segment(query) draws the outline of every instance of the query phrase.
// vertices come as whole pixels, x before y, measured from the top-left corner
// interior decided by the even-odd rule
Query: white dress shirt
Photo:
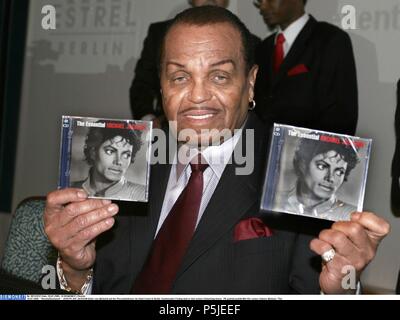
[[[230,160],[234,149],[241,135],[242,129],[236,130],[232,138],[217,146],[210,146],[200,152],[202,156],[209,166],[203,173],[203,193],[202,197],[196,225],[196,228],[216,188],[226,166]],[[167,216],[178,198],[188,183],[191,173],[191,168],[189,164],[192,159],[196,157],[199,152],[198,149],[190,149],[186,144],[179,148],[179,152],[175,155],[169,178],[164,200],[157,228],[155,238]]]
[[[282,31],[282,30],[279,26],[277,32],[276,37],[281,33],[283,33],[284,37],[285,37],[285,41],[283,45],[284,51],[284,57],[286,57],[297,37],[300,33],[310,18],[309,14],[305,14],[299,18],[289,25],[286,29]],[[276,42],[276,38],[275,39],[275,44]]]

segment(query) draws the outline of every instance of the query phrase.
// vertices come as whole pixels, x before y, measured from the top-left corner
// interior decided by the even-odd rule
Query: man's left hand
[[[357,280],[359,280],[360,275],[363,270],[375,256],[378,246],[381,241],[390,231],[390,225],[383,219],[372,213],[366,212],[358,212],[352,214],[351,221],[342,221],[334,223],[330,229],[324,230],[319,234],[319,238],[312,240],[309,247],[315,252],[320,255],[332,249],[336,252],[332,260],[323,264],[319,280],[321,289],[325,294],[355,293],[355,290],[343,289],[342,280],[346,273],[343,273],[347,266],[353,266],[356,272]]]

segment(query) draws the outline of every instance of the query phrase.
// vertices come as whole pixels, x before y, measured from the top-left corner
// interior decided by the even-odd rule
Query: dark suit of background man
[[[392,171],[391,169],[392,175],[391,202],[393,212],[398,218],[400,215],[400,79],[397,84],[397,105],[395,115],[395,127],[396,143],[395,150],[392,162]]]
[[[260,67],[256,84],[256,92],[257,112],[267,121],[353,135],[356,129],[358,114],[358,95],[355,63],[351,41],[347,33],[336,27],[325,22],[319,22],[313,17],[305,13],[305,6],[306,0],[260,0],[255,3],[269,28],[277,27],[277,32],[264,40],[260,46],[257,55],[257,62]],[[278,36],[282,32],[285,38],[283,45],[284,53],[284,59],[277,73],[273,69]]]
[[[391,204],[393,212],[396,217],[400,217],[400,78],[397,84],[397,105],[395,115],[395,122],[396,144],[395,151],[392,163],[392,177],[391,200]],[[399,271],[396,289],[396,294],[400,294],[400,271]]]
[[[358,276],[373,257],[380,241],[389,230],[388,223],[371,213],[358,213],[352,216],[352,221],[341,222],[321,232],[314,240],[302,230],[301,225],[309,226],[313,221],[287,219],[289,215],[262,217],[259,208],[267,146],[268,128],[254,113],[247,111],[253,106],[254,86],[258,67],[254,63],[251,34],[239,19],[226,9],[213,6],[190,8],[179,14],[166,35],[160,68],[163,105],[167,119],[177,125],[171,132],[171,138],[181,142],[179,153],[188,157],[169,164],[154,164],[152,168],[148,206],[130,202],[117,205],[97,199],[90,199],[79,189],[58,190],[48,195],[44,218],[47,236],[59,252],[59,277],[64,287],[87,292],[91,271],[94,267],[92,293],[151,293],[204,294],[319,293],[320,288],[326,293],[351,293],[355,290],[342,287],[344,266],[353,265]],[[237,154],[246,155],[247,167],[254,161],[254,169],[241,176],[236,170],[244,165],[237,163]],[[196,153],[200,152],[207,164],[199,167],[192,163],[188,148]],[[322,269],[319,256],[335,247],[336,253]],[[231,137],[222,139],[219,134],[226,131],[237,132]],[[250,129],[250,132],[234,130],[239,128]]]
[[[148,31],[147,36],[144,42],[141,56],[136,65],[134,78],[130,88],[130,103],[132,114],[135,119],[152,120],[164,115],[161,98],[160,89],[160,82],[158,70],[159,50],[161,43],[170,20],[150,24]],[[229,0],[188,0],[189,4],[195,7],[207,5],[214,5],[226,8],[229,4]],[[156,121],[155,126],[158,126],[158,121]]]

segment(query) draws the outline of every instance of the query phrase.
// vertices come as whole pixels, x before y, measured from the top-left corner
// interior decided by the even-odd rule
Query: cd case
[[[269,151],[269,156],[261,203],[261,210],[267,212],[276,212],[293,214],[335,221],[349,220],[353,211],[362,211],[372,140],[345,135],[278,124],[274,124]]]
[[[67,116],[62,116],[59,176],[58,188],[83,188],[88,194],[90,198],[131,201],[148,202],[152,127],[152,122],[146,121],[122,120]]]

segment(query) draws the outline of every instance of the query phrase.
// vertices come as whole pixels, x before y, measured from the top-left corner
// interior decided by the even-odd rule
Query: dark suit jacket
[[[261,217],[267,225],[274,230],[274,236],[234,242],[234,229],[238,222],[249,217],[260,217],[259,205],[264,173],[264,167],[268,134],[264,124],[255,115],[250,114],[246,127],[255,129],[255,169],[250,176],[236,176],[235,169],[238,165],[234,163],[228,164],[195,232],[173,286],[172,293],[179,294],[226,294],[319,293],[318,280],[320,261],[309,249],[310,235],[297,233],[313,225],[311,219],[289,215],[279,216],[273,215]],[[157,164],[152,167],[149,204],[131,203],[120,203],[120,210],[115,227],[97,240],[97,255],[94,276],[94,293],[129,293],[134,281],[141,270],[150,251],[158,222],[170,171],[170,165]],[[239,144],[246,143],[240,139]]]
[[[395,127],[396,143],[396,147],[392,164],[392,177],[400,177],[400,79],[397,84],[397,103],[395,115]]]
[[[391,193],[391,207],[394,214],[398,217],[400,216],[400,180],[399,182],[400,176],[400,79],[397,84],[397,105],[395,115],[395,125],[396,141],[396,145],[394,154],[392,162],[391,174],[392,178]]]
[[[396,147],[392,165],[392,189],[391,193],[392,205],[392,209],[398,218],[400,215],[400,187],[399,183],[400,173],[400,79],[397,84],[397,104],[395,118],[396,143]],[[400,294],[400,271],[399,271],[396,289],[396,294]]]
[[[134,118],[139,119],[148,114],[152,114],[159,116],[163,114],[162,106],[161,102],[160,85],[158,69],[159,53],[163,38],[167,29],[170,20],[159,22],[150,25],[147,35],[143,45],[141,56],[136,65],[135,72],[135,76],[131,85],[130,92],[130,102],[132,113]]]
[[[355,62],[350,38],[345,32],[334,26],[324,22],[318,22],[311,16],[307,23],[294,42],[277,75],[274,75],[272,70],[275,34],[265,39],[259,47],[256,60],[260,67],[256,84],[256,93],[257,111],[266,121],[347,134],[354,134],[356,129],[358,114],[358,95]],[[303,64],[309,71],[292,75],[288,75],[293,68]]]
[[[160,84],[158,68],[160,48],[161,48],[163,38],[171,20],[159,22],[150,25],[146,39],[145,39],[141,56],[137,63],[135,70],[135,76],[130,88],[130,103],[132,114],[135,119],[139,119],[148,114],[152,114],[158,117],[164,114],[162,104],[160,90]],[[261,41],[257,36],[253,35],[252,36],[253,43],[255,47],[258,46]]]

